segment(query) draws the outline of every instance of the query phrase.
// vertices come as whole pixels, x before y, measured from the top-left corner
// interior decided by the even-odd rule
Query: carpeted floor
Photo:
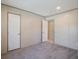
[[[9,52],[6,54],[2,55],[2,58],[0,59],[78,59],[78,57],[77,52],[79,51],[68,48],[58,45],[54,44],[51,44],[47,42],[44,42],[42,43],[28,47],[21,49],[20,49],[13,51]]]

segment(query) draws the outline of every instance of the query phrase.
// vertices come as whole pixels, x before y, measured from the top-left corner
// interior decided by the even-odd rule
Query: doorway
[[[48,40],[50,43],[54,43],[54,20],[50,20],[49,22],[48,20]]]

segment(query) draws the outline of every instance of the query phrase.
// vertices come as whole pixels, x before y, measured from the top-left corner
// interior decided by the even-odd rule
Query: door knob
[[[20,35],[20,33],[17,34]]]

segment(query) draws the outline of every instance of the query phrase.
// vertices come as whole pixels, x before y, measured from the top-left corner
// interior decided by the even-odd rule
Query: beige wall
[[[41,42],[41,20],[43,20],[43,17],[33,14],[32,13],[21,10],[11,7],[4,5],[2,5],[1,8],[1,52],[3,53],[7,53],[7,39],[8,41],[7,36],[8,35],[7,30],[8,29],[7,26],[8,28],[7,24],[8,20],[7,22],[7,13],[9,12],[13,13],[22,15],[21,16],[21,48],[26,47],[31,45],[36,44]]]
[[[72,11],[71,11],[61,14],[54,16],[53,16],[47,19],[52,19],[56,22],[54,24],[55,30],[55,43],[61,45],[71,48],[76,49],[78,49],[78,10],[77,9]]]

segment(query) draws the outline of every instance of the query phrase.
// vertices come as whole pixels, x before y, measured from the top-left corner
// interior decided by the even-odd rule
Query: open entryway
[[[54,20],[50,20],[49,22],[48,20],[48,41],[52,43],[54,43]]]
[[[47,41],[51,43],[54,43],[54,20],[52,20],[46,21],[48,20],[43,20],[42,23],[42,41]]]

